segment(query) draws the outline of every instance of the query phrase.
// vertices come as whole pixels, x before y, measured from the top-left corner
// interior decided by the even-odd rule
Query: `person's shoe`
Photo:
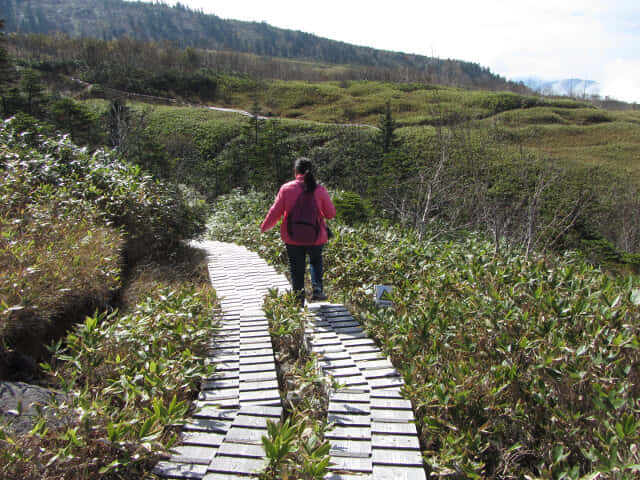
[[[326,301],[328,297],[323,293],[321,292],[314,292],[311,299],[312,302],[321,301]]]

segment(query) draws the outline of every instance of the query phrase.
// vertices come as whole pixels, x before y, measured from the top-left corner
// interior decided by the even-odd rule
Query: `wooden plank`
[[[219,447],[222,442],[224,438],[224,434],[220,433],[200,432],[188,432],[190,431],[182,433],[182,443],[185,445],[198,445],[214,447]]]
[[[266,406],[243,406],[241,410],[238,413],[238,415],[256,415],[265,416],[273,418],[279,418],[282,416],[283,410],[281,406],[276,407]]]
[[[252,403],[268,401],[272,402],[277,400],[279,404],[280,400],[279,390],[275,389],[271,389],[267,390],[262,390],[240,391],[240,402],[243,406],[245,402]]]
[[[345,333],[337,331],[338,338],[346,345],[350,344],[349,342],[360,339],[369,340],[369,339],[365,332],[361,330],[358,332]]]
[[[352,340],[345,340],[342,342],[349,350],[349,347],[373,347],[377,348],[377,347],[374,341],[368,338],[356,338]]]
[[[207,471],[207,465],[170,462],[163,461],[158,463],[153,470],[154,474],[164,478],[189,479],[202,479]]]
[[[218,450],[217,455],[228,456],[236,456],[262,459],[265,455],[264,449],[261,445],[233,443],[228,441],[223,443]]]
[[[228,472],[226,473],[208,472],[201,480],[241,480],[254,479],[258,478],[258,474],[249,476],[237,474],[233,474]]]
[[[328,338],[330,339],[325,338],[317,339],[318,340],[312,339],[310,342],[313,348],[317,347],[338,346],[341,344],[341,343],[337,337],[333,338]]]
[[[235,370],[217,371],[207,378],[207,380],[226,380],[239,378],[239,370],[237,369],[233,369]]]
[[[265,363],[269,364],[273,364],[274,360],[273,352],[264,355],[248,356],[243,356],[240,363],[241,366],[246,365],[264,364]]]
[[[354,403],[334,402],[330,402],[328,408],[328,413],[343,414],[352,414],[369,415],[371,411],[369,403]]]
[[[373,478],[376,480],[426,480],[427,478],[424,468],[420,467],[405,467],[401,468],[396,466],[373,465]]]
[[[265,416],[241,415],[237,415],[233,423],[233,427],[256,428],[260,428],[267,429],[267,420],[277,421],[277,419],[270,418]]]
[[[219,391],[213,390],[215,391],[205,391],[201,392],[198,396],[199,401],[208,403],[220,408],[229,409],[238,409],[240,406],[239,393],[237,390],[235,395],[229,398],[221,399],[214,395]]]
[[[203,465],[207,465],[215,455],[217,451],[217,447],[204,446],[200,445],[180,445],[171,450],[172,455],[169,460],[172,462],[198,464]]]
[[[375,369],[379,369],[384,368],[382,369],[394,368],[391,362],[388,359],[384,358],[382,359],[376,359],[372,360],[364,359],[358,361],[358,365],[360,369],[366,370]]]
[[[242,373],[239,378],[241,384],[248,382],[265,382],[265,384],[268,382],[277,380],[277,377],[274,364],[274,368],[266,371],[261,371],[249,373]],[[275,387],[277,389],[277,383]]]
[[[337,351],[332,351],[317,355],[321,361],[333,361],[345,359],[351,359],[351,357],[347,351],[343,348],[341,348]],[[313,354],[314,353],[319,353],[314,350]]]
[[[400,386],[395,386],[390,388],[382,389],[377,389],[372,392],[372,398],[402,399],[404,398],[401,392]]]
[[[348,392],[339,391],[330,393],[330,402],[351,402],[360,403],[365,402],[369,403],[371,398],[369,393],[354,393]]]
[[[349,474],[336,472],[332,472],[325,476],[323,480],[372,480],[373,477],[369,474]]]
[[[261,440],[262,436],[267,436],[267,429],[258,429],[239,427],[232,427],[225,438],[225,442],[240,443],[245,443],[252,444],[261,445]]]
[[[329,413],[328,416],[328,421],[335,424],[339,426],[351,426],[370,427],[371,423],[371,417],[367,415],[335,414]]]
[[[350,387],[357,386],[368,386],[367,382],[362,375],[358,374],[359,375],[354,375],[336,378],[336,382],[344,386]]]
[[[310,335],[313,340],[331,339],[335,340],[339,339],[336,333],[332,331],[327,331],[329,332],[315,332]]]
[[[324,366],[323,364],[322,368],[325,373],[334,377],[339,381],[341,381],[341,377],[351,377],[355,376],[362,377],[361,380],[365,378],[361,375],[361,371],[355,366],[341,366],[337,367],[331,366]]]
[[[246,381],[240,381],[240,396],[242,402],[244,392],[273,390],[278,392],[278,384],[277,380],[273,379],[273,380]]]
[[[395,368],[391,367],[392,368],[383,368],[363,370],[362,372],[364,377],[368,379],[373,379],[395,377],[400,378],[398,372]]]
[[[369,458],[372,453],[372,446],[370,441],[366,440],[338,439],[330,439],[330,454],[332,457],[339,456],[344,457]]]
[[[208,468],[208,472],[217,473],[227,473],[244,475],[248,475],[256,473],[263,469],[266,464],[266,459],[241,457],[221,456],[217,456],[210,464]]]
[[[374,344],[364,344],[362,345],[348,345],[347,348],[349,353],[353,356],[354,354],[371,353],[376,353],[381,355],[379,348]],[[362,340],[356,340],[357,343]]]
[[[272,344],[270,340],[267,342],[240,342],[240,354],[241,356],[245,354],[245,351],[250,351],[262,349],[272,349]]]
[[[341,326],[334,325],[334,331],[338,334],[348,335],[349,334],[358,334],[363,333],[363,328],[359,325],[339,325]]]
[[[384,377],[382,378],[377,378],[369,379],[368,382],[372,389],[385,389],[391,387],[398,387],[403,385],[403,380],[399,377]]]
[[[226,434],[230,428],[232,423],[231,421],[224,421],[215,419],[205,418],[193,418],[186,421],[184,426],[184,430],[193,431],[220,432],[218,433]]]
[[[417,435],[416,425],[412,423],[383,422],[372,420],[371,425],[372,434],[380,433],[381,434],[390,434],[413,435]]]
[[[336,426],[325,432],[325,438],[330,439],[341,439],[364,440],[371,440],[371,427],[344,426]]]
[[[235,417],[237,413],[238,409],[224,409],[219,407],[215,404],[213,404],[202,402],[196,402],[196,410],[193,415],[194,417],[199,418],[212,418],[216,419],[232,421]]]
[[[393,423],[404,423],[414,421],[414,416],[412,410],[392,410],[375,408],[371,407],[371,416],[374,421],[379,421]]]
[[[271,356],[273,359],[273,350],[270,344],[268,347],[258,348],[253,348],[242,350],[240,355],[241,359],[252,357],[256,357]]]
[[[378,448],[396,449],[421,450],[417,436],[392,434],[384,434],[374,433],[371,440],[372,446]]]
[[[410,466],[423,467],[423,459],[420,451],[410,450],[388,449],[373,448],[372,453],[372,464],[377,465],[404,466]]]
[[[239,370],[240,374],[253,373],[270,371],[274,371],[274,366],[273,362],[267,362],[265,363],[247,364],[243,364],[239,366]]]
[[[338,359],[333,360],[329,359],[322,358],[318,360],[318,364],[323,368],[330,369],[334,368],[349,367],[355,367],[356,365],[354,361],[346,355],[346,358]]]
[[[238,377],[233,379],[225,380],[206,380],[203,382],[202,389],[205,390],[214,390],[225,389],[238,388],[240,382]]]
[[[371,397],[371,403],[372,407],[382,409],[399,410],[411,410],[412,406],[410,401],[400,398],[385,398]]]
[[[360,472],[368,474],[372,474],[373,466],[371,458],[345,457],[335,456],[330,458],[332,463],[328,468],[329,471],[338,471],[342,473],[353,472]]]

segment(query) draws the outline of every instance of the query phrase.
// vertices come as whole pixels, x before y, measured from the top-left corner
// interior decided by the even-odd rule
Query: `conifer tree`
[[[10,59],[5,45],[4,20],[0,18],[0,97],[2,104],[3,115],[4,114],[8,113],[7,94],[9,88],[15,79],[15,71],[12,63]]]
[[[395,134],[396,124],[391,111],[391,105],[389,101],[386,102],[385,112],[380,120],[379,127],[378,141],[382,149],[383,154],[387,154],[397,145],[397,139]]]

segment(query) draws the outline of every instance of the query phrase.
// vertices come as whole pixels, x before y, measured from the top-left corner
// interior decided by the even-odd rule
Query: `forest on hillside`
[[[523,86],[512,83],[475,63],[378,50],[326,39],[298,31],[281,29],[262,23],[227,20],[188,9],[180,5],[170,7],[166,5],[114,0],[0,0],[0,10],[5,20],[6,31],[12,33],[30,33],[51,34],[57,32],[66,34],[74,38],[87,37],[103,40],[115,40],[124,36],[147,42],[167,43],[178,48],[188,47],[226,52],[231,51],[255,54],[262,57],[274,57],[357,67],[360,79],[375,80],[415,81],[489,89],[507,89],[526,90]],[[271,70],[270,75],[279,79],[278,70]],[[313,80],[323,79],[316,76]]]

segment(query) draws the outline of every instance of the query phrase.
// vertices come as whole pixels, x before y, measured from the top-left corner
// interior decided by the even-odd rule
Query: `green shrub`
[[[640,461],[636,446],[640,440],[638,369],[640,350],[638,318],[640,314],[640,286],[637,278],[610,278],[573,255],[527,258],[515,251],[496,257],[493,245],[476,235],[461,235],[455,241],[425,242],[412,233],[372,225],[346,228],[338,226],[339,235],[325,251],[325,284],[333,297],[342,297],[355,311],[371,335],[383,346],[406,381],[405,391],[415,407],[416,419],[430,474],[444,476],[457,472],[466,478],[632,478]],[[259,237],[255,229],[239,230],[235,240],[252,246],[261,245],[261,255],[277,262],[277,238]],[[373,285],[392,284],[394,309],[378,310],[373,302]]]
[[[29,434],[14,439],[0,428],[0,472],[3,478],[20,478],[27,480],[46,478],[116,479],[125,478],[143,478],[177,441],[176,426],[185,421],[192,400],[201,380],[212,373],[203,358],[209,341],[213,324],[213,297],[210,292],[186,286],[176,289],[159,285],[153,295],[141,300],[128,314],[94,314],[54,346],[54,360],[51,365],[45,365],[51,376],[51,380],[64,396],[65,401],[52,407],[57,408],[57,417],[66,420],[58,426],[45,427],[42,422]]]
[[[143,252],[162,255],[176,246],[183,239],[199,233],[203,227],[205,213],[198,204],[192,208],[184,203],[176,188],[158,183],[138,167],[120,161],[114,153],[100,150],[92,154],[72,143],[67,136],[49,137],[36,134],[25,134],[12,128],[12,119],[0,126],[0,140],[3,146],[4,159],[0,167],[5,171],[16,169],[24,173],[20,178],[21,190],[46,189],[65,195],[64,204],[75,203],[86,203],[103,215],[106,223],[124,228],[127,238],[127,254],[130,261],[140,257]],[[10,198],[5,208],[18,212],[29,201],[27,196],[23,195],[18,198]]]
[[[352,225],[365,222],[370,218],[371,206],[369,202],[363,200],[361,196],[356,193],[341,191],[342,192],[337,192],[332,195],[332,200],[336,208],[336,218],[347,225]]]
[[[67,137],[47,137],[35,124],[33,134],[12,130],[13,121],[6,121],[0,127],[0,346],[0,379],[18,372],[6,369],[13,355],[26,355],[35,359],[45,358],[44,342],[63,334],[71,325],[96,308],[105,308],[120,285],[121,270],[143,256],[166,256],[174,252],[182,239],[199,231],[207,213],[202,202],[185,203],[177,191],[158,183],[135,167],[119,161],[113,153],[98,151],[92,155],[70,142]]]

